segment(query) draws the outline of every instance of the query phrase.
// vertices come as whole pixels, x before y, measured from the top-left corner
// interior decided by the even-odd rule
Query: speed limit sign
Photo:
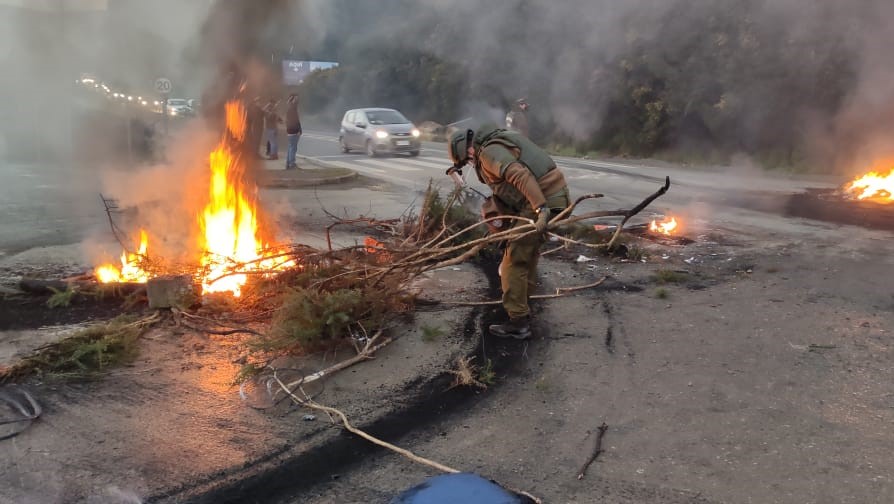
[[[154,87],[155,91],[161,94],[169,94],[172,89],[172,84],[170,80],[166,78],[159,78],[155,80]]]

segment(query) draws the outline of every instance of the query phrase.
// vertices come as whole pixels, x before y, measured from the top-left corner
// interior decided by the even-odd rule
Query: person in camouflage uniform
[[[529,130],[529,125],[527,117],[527,111],[529,106],[525,99],[522,98],[516,101],[514,106],[507,115],[505,119],[506,125],[506,129],[517,132],[530,139]]]
[[[505,248],[500,267],[503,305],[509,317],[508,323],[489,326],[490,331],[494,336],[524,339],[530,336],[530,309],[528,303],[529,295],[536,283],[536,272],[540,249],[544,241],[549,219],[570,205],[570,197],[564,176],[547,153],[521,134],[494,127],[484,127],[475,132],[472,146],[467,146],[467,132],[457,132],[451,138],[448,151],[455,168],[471,162],[480,181],[492,190],[494,198],[505,214],[535,220],[537,233],[509,242]],[[527,225],[525,221],[513,220],[512,227]]]

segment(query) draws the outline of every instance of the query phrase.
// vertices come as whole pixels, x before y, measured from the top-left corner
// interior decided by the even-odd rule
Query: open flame
[[[649,227],[649,231],[657,234],[670,235],[674,234],[678,227],[678,223],[674,217],[669,218],[671,219],[666,219],[662,222],[658,222],[654,220],[652,220]]]
[[[210,180],[207,201],[197,219],[196,226],[201,255],[199,262],[202,271],[197,276],[201,282],[203,293],[228,292],[239,298],[250,273],[266,272],[294,267],[296,262],[285,256],[272,257],[258,232],[258,213],[255,187],[248,188],[245,175],[245,163],[237,147],[245,140],[246,124],[246,110],[240,101],[231,101],[226,104],[226,131],[217,147],[209,155]],[[119,271],[114,265],[99,266],[95,272],[99,282],[146,282],[151,275],[139,269],[139,260],[145,256],[148,240],[143,231],[139,254],[122,254],[122,267]]]
[[[883,203],[890,203],[894,202],[894,168],[885,175],[881,175],[879,172],[873,171],[857,178],[845,186],[844,190],[857,199],[862,200],[869,199]]]
[[[112,264],[103,265],[95,269],[95,275],[98,281],[102,283],[119,282],[144,283],[148,281],[149,273],[142,269],[141,264],[147,253],[148,245],[148,236],[145,230],[141,230],[139,247],[137,253],[122,252],[120,268]]]

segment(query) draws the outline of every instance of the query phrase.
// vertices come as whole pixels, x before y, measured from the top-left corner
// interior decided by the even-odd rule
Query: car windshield
[[[167,103],[168,103],[169,106],[187,106],[187,104],[186,100],[178,99],[169,99]]]
[[[382,111],[367,111],[366,114],[370,124],[376,125],[393,124],[405,124],[411,122],[397,111],[389,110],[384,110]]]

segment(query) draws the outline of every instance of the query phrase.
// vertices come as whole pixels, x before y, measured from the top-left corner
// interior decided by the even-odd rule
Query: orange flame
[[[881,175],[879,172],[873,171],[857,178],[845,186],[845,190],[859,200],[870,199],[884,203],[890,203],[894,202],[894,168],[886,175]]]
[[[281,269],[294,266],[294,262],[286,258],[264,258],[265,245],[258,236],[257,212],[255,198],[246,196],[245,165],[239,154],[233,151],[225,136],[209,157],[211,176],[208,202],[200,218],[203,242],[202,247],[205,251],[201,263],[206,272],[202,281],[204,293],[219,292],[230,292],[238,298],[241,294],[241,287],[246,283],[249,273],[260,270]],[[246,112],[241,102],[234,101],[226,104],[227,131],[237,140],[244,140],[246,125]]]
[[[97,267],[94,272],[97,279],[100,283],[122,282],[141,283],[147,283],[150,274],[141,268],[141,261],[146,257],[148,246],[148,237],[145,230],[140,230],[140,242],[137,254],[132,253],[122,252],[120,269],[112,264],[108,264]]]
[[[666,220],[663,222],[656,222],[655,220],[651,221],[649,228],[650,232],[667,235],[672,235],[678,227],[678,223],[674,217],[671,217],[670,220]]]
[[[229,292],[239,298],[250,273],[264,274],[268,272],[296,266],[295,262],[284,255],[273,258],[258,233],[258,215],[255,195],[257,187],[248,187],[245,175],[245,163],[236,147],[246,138],[246,110],[240,101],[231,101],[225,105],[226,131],[217,147],[209,155],[210,180],[207,202],[197,220],[200,247],[203,252],[199,261],[202,268],[200,278],[204,293]],[[122,266],[120,270],[112,265],[105,265],[96,269],[97,280],[103,283],[127,281],[146,282],[151,276],[139,267],[139,263],[145,254],[148,243],[146,233],[141,231],[141,242],[139,254],[122,254]]]

